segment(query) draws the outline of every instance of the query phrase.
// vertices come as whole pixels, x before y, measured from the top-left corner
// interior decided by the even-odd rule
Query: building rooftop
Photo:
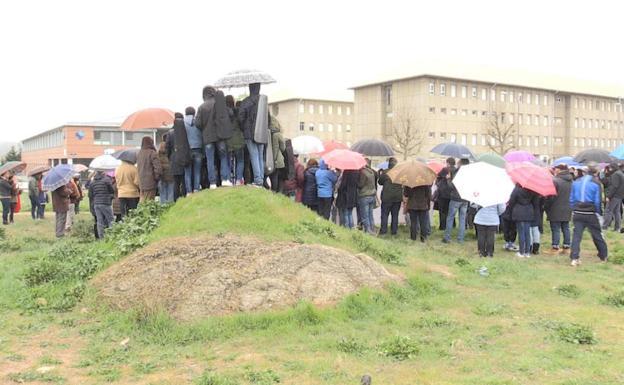
[[[53,131],[61,129],[65,127],[82,127],[105,128],[120,128],[120,122],[68,122],[68,123],[43,131],[22,140],[21,143],[26,141],[37,137]]]
[[[324,102],[345,103],[353,103],[353,100],[341,99],[337,99],[335,98],[331,99],[323,98],[301,97],[284,97],[286,98],[281,98],[274,100],[270,100],[269,104],[281,103],[289,101],[297,100],[316,101]]]

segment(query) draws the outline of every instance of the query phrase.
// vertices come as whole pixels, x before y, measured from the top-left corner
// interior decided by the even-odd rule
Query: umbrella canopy
[[[513,182],[520,184],[523,187],[544,196],[556,195],[556,190],[553,181],[552,176],[548,170],[529,162],[511,162],[506,165],[506,170]]]
[[[569,156],[565,156],[557,159],[553,161],[552,165],[554,166],[558,166],[559,165],[564,164],[568,166],[575,167],[581,166],[581,164],[575,161],[574,161],[573,157]]]
[[[457,158],[475,159],[473,154],[466,146],[455,143],[450,142],[438,144],[430,150],[433,153],[439,154],[445,156]]]
[[[468,165],[462,166],[453,180],[453,184],[462,198],[469,201],[484,207],[508,202],[515,185],[507,173],[504,169],[486,162],[478,162]]]
[[[610,153],[610,156],[622,160],[624,160],[624,144],[619,146],[616,149]]]
[[[366,166],[366,161],[362,155],[356,152],[348,150],[342,149],[336,149],[322,156],[323,160],[330,166],[342,170],[358,170]]]
[[[291,141],[293,148],[294,154],[300,154],[305,155],[322,153],[324,150],[321,140],[314,136],[308,135],[302,135],[292,139]]]
[[[257,70],[237,70],[229,73],[215,82],[214,86],[220,88],[231,88],[244,87],[255,83],[266,84],[275,83],[276,81],[272,76],[265,72]]]
[[[438,161],[429,161],[428,163],[427,161],[427,166],[431,169],[437,174],[443,169],[447,166],[442,162]]]
[[[507,152],[504,156],[504,159],[508,162],[515,162],[532,161],[536,159],[534,155],[526,151],[522,150],[517,150],[519,151],[511,151]]]
[[[401,162],[394,166],[387,174],[393,183],[401,184],[402,186],[413,187],[432,185],[436,179],[437,174],[424,163],[413,160],[409,160],[407,161]]]
[[[125,119],[120,128],[123,130],[131,130],[152,129],[166,127],[172,125],[174,120],[174,113],[170,110],[162,108],[147,108],[135,112]]]
[[[348,150],[349,148],[348,146],[340,142],[332,140],[327,140],[329,141],[324,141],[322,142],[324,149],[323,153],[318,155],[328,154],[327,153],[337,149],[341,149]]]
[[[351,147],[351,150],[359,153],[366,156],[393,156],[394,152],[391,146],[385,142],[377,139],[366,139],[355,142]]]
[[[27,164],[23,162],[19,161],[10,161],[0,166],[0,175],[1,175],[9,171],[13,172],[15,174],[22,172],[27,166]]]
[[[42,166],[37,166],[30,170],[29,171],[27,175],[30,176],[32,176],[46,172],[49,170],[50,170],[50,166],[44,165],[40,165]]]
[[[478,162],[483,162],[504,169],[507,163],[505,159],[499,155],[494,153],[487,153],[479,156],[477,159]]]
[[[82,164],[73,164],[74,172],[79,173],[83,172],[89,169],[88,168],[88,167]]]
[[[591,162],[602,163],[611,163],[615,159],[610,155],[608,151],[601,149],[589,149],[580,152],[574,156],[574,161],[581,163],[587,163]]]
[[[97,157],[90,163],[89,168],[96,171],[108,171],[116,169],[120,164],[121,166],[121,161],[117,159],[110,155],[102,155]]]
[[[130,149],[126,149],[117,151],[111,155],[113,156],[113,157],[120,160],[132,163],[136,163],[139,150],[140,149],[132,148]]]
[[[54,191],[60,187],[65,185],[72,179],[74,172],[72,165],[66,164],[60,164],[50,169],[44,177],[42,181],[42,185],[44,190],[50,191]]]
[[[384,170],[388,169],[389,165],[389,163],[388,161],[384,161],[376,166],[377,169],[380,170]]]

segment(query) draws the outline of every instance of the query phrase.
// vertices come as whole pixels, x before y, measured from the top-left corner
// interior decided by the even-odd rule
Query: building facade
[[[417,130],[422,142],[421,149],[412,155],[428,156],[432,147],[441,142],[454,142],[466,145],[477,154],[493,151],[488,144],[501,148],[492,132],[508,132],[503,138],[507,147],[529,151],[545,159],[574,154],[587,148],[602,148],[610,150],[623,143],[622,134],[624,129],[621,99],[614,97],[593,95],[506,84],[445,77],[433,75],[422,75],[413,77],[354,87],[354,131],[357,136],[379,138],[391,142],[395,141],[395,133],[409,121],[413,130]]]
[[[142,136],[150,136],[158,143],[163,130],[156,130],[152,129],[137,131],[122,131],[118,124],[67,124],[62,126],[46,131],[22,141],[22,160],[27,163],[29,168],[40,165],[47,165],[52,166],[63,163],[88,165],[94,158],[105,153],[127,148],[133,148],[140,147]]]
[[[291,138],[302,135],[312,135],[324,140],[334,140],[339,141],[349,146],[360,137],[354,136],[353,127],[353,116],[354,106],[353,102],[316,99],[306,99],[292,98],[269,103],[270,113],[278,119],[285,137]]]

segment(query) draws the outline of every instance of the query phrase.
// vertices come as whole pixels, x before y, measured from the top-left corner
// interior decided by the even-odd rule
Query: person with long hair
[[[154,143],[153,139],[147,135],[142,138],[141,148],[137,156],[137,165],[139,176],[140,198],[140,202],[154,199],[156,195],[157,185],[162,173],[162,169]]]

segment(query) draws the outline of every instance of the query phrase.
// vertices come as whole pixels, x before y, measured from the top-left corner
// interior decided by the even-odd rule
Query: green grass
[[[615,264],[598,264],[590,239],[584,242],[583,266],[575,269],[569,266],[565,255],[542,255],[526,260],[515,259],[512,253],[501,252],[502,242],[498,238],[494,259],[478,259],[473,235],[462,245],[443,245],[437,230],[426,245],[408,240],[406,229],[401,228],[398,239],[379,239],[343,229],[317,219],[316,215],[280,196],[260,190],[241,188],[202,192],[180,201],[164,215],[160,226],[144,240],[149,243],[174,237],[237,234],[253,236],[264,240],[318,243],[358,252],[366,250],[390,270],[404,277],[404,282],[379,290],[364,289],[332,306],[320,308],[306,303],[270,312],[213,317],[188,323],[180,323],[157,309],[136,309],[125,312],[114,312],[98,303],[87,284],[82,302],[65,312],[24,311],[19,301],[30,291],[22,278],[32,260],[47,255],[53,246],[52,216],[45,221],[33,222],[26,216],[18,217],[17,225],[7,227],[7,238],[21,247],[1,255],[0,286],[0,352],[7,361],[24,363],[61,362],[50,380],[60,382],[76,371],[91,383],[118,382],[220,384],[357,384],[363,374],[372,374],[373,383],[398,385],[417,384],[621,384],[624,370],[624,311],[622,304],[623,267]],[[2,380],[40,380],[31,369],[13,373],[0,373]],[[33,339],[48,341],[38,359],[23,346]],[[608,233],[608,242],[616,257],[624,249],[621,234]],[[76,352],[73,361],[59,355],[58,340]],[[112,242],[86,245],[106,251],[115,249]],[[72,265],[59,264],[64,275],[76,276]],[[46,288],[48,293],[65,289],[59,281]],[[490,276],[480,276],[477,271],[486,265]],[[543,245],[548,245],[549,233],[543,235]]]

